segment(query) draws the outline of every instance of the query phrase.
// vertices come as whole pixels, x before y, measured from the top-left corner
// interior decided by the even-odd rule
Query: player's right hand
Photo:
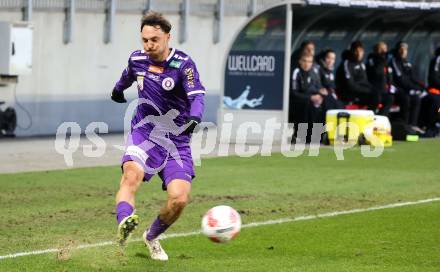
[[[201,121],[201,119],[197,117],[193,116],[190,116],[186,121],[186,125],[185,123],[186,128],[184,132],[183,133],[188,135],[192,134],[196,127]]]
[[[115,90],[117,89],[113,89],[111,96],[111,99],[116,102],[119,103],[125,103],[128,101],[125,98],[125,97],[123,92],[119,92]]]

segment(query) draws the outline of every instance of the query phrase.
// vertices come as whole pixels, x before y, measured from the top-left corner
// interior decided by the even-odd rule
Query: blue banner
[[[224,94],[223,107],[227,109],[283,110],[283,86],[284,64],[284,52],[280,51],[231,51],[228,57],[225,74],[225,90]]]

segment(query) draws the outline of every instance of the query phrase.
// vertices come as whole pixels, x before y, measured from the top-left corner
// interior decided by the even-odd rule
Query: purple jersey
[[[120,79],[115,86],[116,91],[121,92],[130,87],[135,80],[137,83],[139,97],[149,101],[149,103],[143,103],[138,105],[136,113],[132,121],[132,127],[138,124],[145,116],[154,116],[163,115],[173,109],[180,112],[174,120],[175,124],[179,127],[183,126],[189,116],[194,116],[201,119],[203,114],[205,89],[200,81],[198,72],[195,64],[190,57],[183,52],[173,48],[170,54],[165,61],[158,63],[151,60],[144,50],[138,50],[133,52],[128,61],[128,67],[124,70]],[[181,135],[177,136],[170,134],[170,139],[182,142],[189,142],[189,135]],[[153,125],[150,123],[145,123],[141,126],[147,134],[152,131]]]

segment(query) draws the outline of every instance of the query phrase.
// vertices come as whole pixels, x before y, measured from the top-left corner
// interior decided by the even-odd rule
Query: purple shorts
[[[122,159],[122,165],[128,161],[134,161],[141,165],[144,171],[144,181],[148,181],[156,174],[158,174],[162,181],[162,189],[165,190],[170,182],[175,179],[182,179],[191,182],[195,175],[193,163],[190,146],[188,143],[176,143],[169,139],[168,142],[161,145],[154,143],[148,139],[148,133],[145,133],[139,130],[133,130],[126,144],[126,149]]]

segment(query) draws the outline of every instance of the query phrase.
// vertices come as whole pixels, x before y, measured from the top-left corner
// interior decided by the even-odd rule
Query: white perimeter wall
[[[64,14],[51,12],[33,12],[32,24],[34,28],[33,53],[33,75],[19,77],[19,82],[16,87],[18,100],[32,116],[32,126],[25,130],[17,127],[16,133],[20,136],[54,134],[58,125],[65,121],[77,121],[83,130],[87,124],[93,121],[103,121],[109,124],[109,131],[122,131],[123,127],[122,117],[126,106],[117,105],[109,101],[110,92],[122,71],[126,66],[129,54],[134,50],[141,49],[139,29],[141,15],[117,14],[112,42],[108,44],[103,43],[104,27],[104,14],[79,13],[75,15],[73,41],[69,44],[63,44],[63,28]],[[203,82],[208,91],[207,104],[205,115],[207,121],[214,121],[218,107],[222,74],[222,66],[226,51],[235,34],[244,24],[246,17],[225,17],[222,41],[217,44],[213,44],[213,28],[214,22],[212,17],[190,17],[187,42],[178,44],[179,18],[176,14],[168,16],[173,26],[171,45],[188,53],[196,62]],[[28,126],[30,122],[29,118],[21,108],[15,104],[13,97],[13,86],[0,87],[0,100],[6,100],[15,107],[18,113],[19,126]],[[20,21],[21,12],[0,12],[0,21]],[[129,97],[135,97],[136,91],[134,85],[127,93]]]

